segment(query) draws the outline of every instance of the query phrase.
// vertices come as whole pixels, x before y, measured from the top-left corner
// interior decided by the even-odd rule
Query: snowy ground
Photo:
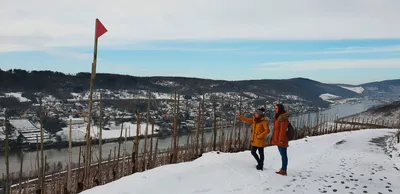
[[[5,96],[8,97],[12,97],[16,98],[21,102],[28,102],[32,101],[24,97],[22,97],[22,92],[13,92],[11,93],[5,93]]]
[[[333,94],[325,93],[326,94],[322,94],[319,96],[322,100],[330,102],[334,102],[332,101],[342,97],[334,95]]]
[[[84,194],[105,194],[112,193],[116,194],[145,193],[153,194],[166,193],[182,194],[195,193],[213,194],[236,193],[250,193],[254,194],[269,193],[305,193],[309,194],[318,193],[400,193],[400,172],[394,168],[394,161],[384,151],[385,145],[377,145],[387,143],[387,138],[378,138],[386,136],[391,137],[396,130],[384,129],[372,129],[333,134],[292,141],[288,150],[289,158],[288,176],[284,177],[273,173],[280,168],[280,158],[276,147],[265,148],[265,170],[261,172],[255,170],[255,162],[249,152],[231,154],[225,153],[218,154],[214,152],[205,154],[200,158],[192,162],[163,166],[155,169],[125,177],[117,181],[85,191]]]
[[[72,141],[76,142],[80,142],[85,141],[85,137],[87,124],[82,124],[84,125],[73,125],[72,128],[71,133]],[[114,124],[108,125],[106,125],[105,128],[109,128],[111,130],[103,130],[102,137],[104,139],[112,139],[119,138],[121,134],[121,125],[116,125],[112,122]],[[123,127],[122,137],[125,137],[125,130],[126,132],[126,136],[129,137],[133,137],[137,136],[137,124],[135,124],[128,122],[124,122]],[[69,141],[69,127],[65,127],[61,131],[57,132],[57,135],[61,136],[61,139],[65,141]],[[93,137],[98,139],[100,136],[100,131],[98,127],[99,126],[92,126],[91,135]],[[141,135],[145,135],[146,131],[146,123],[142,123],[140,126],[139,133]],[[151,133],[152,127],[150,124],[148,127],[148,135],[152,134]],[[159,128],[160,127],[155,125],[154,130],[154,134],[155,134],[159,133],[155,130],[158,130]]]

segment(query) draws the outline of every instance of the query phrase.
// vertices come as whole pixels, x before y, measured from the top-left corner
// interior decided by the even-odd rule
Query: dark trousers
[[[280,153],[282,162],[282,167],[281,169],[285,171],[287,170],[288,162],[287,151],[287,147],[279,147],[278,145],[278,149]]]
[[[264,161],[264,147],[258,147],[252,146],[251,149],[251,153],[256,160],[258,164],[259,165],[263,165]],[[256,152],[257,152],[258,149],[258,151],[259,157]]]

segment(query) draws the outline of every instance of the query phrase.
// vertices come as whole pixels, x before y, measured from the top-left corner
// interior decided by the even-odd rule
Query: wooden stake
[[[176,148],[177,148],[175,152],[177,153],[173,155],[176,157],[175,158],[175,162],[177,162],[179,150],[180,149],[179,145],[180,137],[181,121],[180,116],[180,96],[181,95],[177,94],[177,98],[176,113],[176,140],[177,138],[176,143]]]
[[[231,151],[232,147],[232,140],[233,142],[235,138],[236,140],[236,126],[237,120],[236,122],[237,117],[236,119],[237,108],[235,108],[234,120],[233,124],[233,128],[230,133],[229,142],[230,142],[229,147],[229,151]],[[234,133],[234,139],[233,139],[232,135],[233,136]]]
[[[99,127],[99,151],[98,168],[99,176],[98,180],[100,185],[104,182],[102,182],[103,176],[103,171],[101,167],[102,165],[102,146],[102,139],[103,121],[103,112],[102,97],[102,93],[100,93],[100,110]]]
[[[149,128],[150,118],[150,104],[151,98],[151,94],[149,91],[148,96],[149,94],[148,99],[147,115],[145,136],[144,149],[143,162],[142,171],[146,170],[146,165],[147,167],[146,163],[147,141]]]
[[[199,155],[198,150],[199,152],[199,142],[200,132],[200,128],[201,120],[200,122],[201,116],[201,104],[199,101],[198,112],[197,122],[196,137],[195,153],[196,157],[195,155],[196,159]]]
[[[120,154],[121,143],[123,128],[123,123],[124,125],[123,121],[121,124],[120,135],[118,141],[118,151],[117,155],[116,170],[117,174],[119,174],[119,168],[120,170],[119,166]]]
[[[157,161],[158,157],[157,159],[158,154],[157,156],[158,152],[158,140],[159,140],[157,137],[156,142],[156,143],[154,151],[154,155],[152,163],[152,167],[154,168],[157,167],[157,163],[158,159]]]
[[[214,97],[213,108],[214,119],[213,126],[213,151],[216,151],[216,147],[217,133],[217,123],[216,108],[216,100]]]
[[[239,112],[240,116],[242,114],[243,98],[243,91],[240,91],[240,95],[239,106]],[[236,140],[235,138],[235,143],[237,140],[240,144],[241,137],[241,134],[242,126],[244,126],[244,122],[243,121],[243,125],[239,125],[238,133],[237,138]],[[235,117],[236,119],[236,116]]]
[[[125,128],[125,137],[123,149],[122,159],[123,157],[122,170],[121,174],[120,178],[121,177],[125,176],[125,162],[126,158],[125,155],[127,148],[126,150],[127,135],[127,128]]]
[[[22,178],[23,174],[23,160],[24,162],[23,155],[23,151],[21,148],[20,156],[21,160],[20,162],[20,166],[19,181],[19,194],[22,194],[22,180],[23,176]]]
[[[139,111],[136,112],[137,120],[137,128],[135,142],[135,157],[134,168],[133,166],[134,170],[132,173],[134,173],[138,171],[139,167],[139,163],[138,159],[139,153],[138,154],[139,150],[139,143],[140,127],[141,127],[140,124],[140,116]]]
[[[70,119],[69,126],[69,142],[68,155],[68,159],[67,174],[67,190],[70,194],[71,190],[71,186],[72,188],[71,181],[72,176],[71,173],[72,173],[71,170],[72,154],[72,119]]]
[[[9,166],[9,139],[8,135],[9,131],[8,126],[9,128],[8,121],[8,115],[6,111],[5,118],[5,156],[6,174],[6,188],[7,194],[11,193],[10,192],[10,183]]]
[[[152,162],[153,154],[152,156],[153,152],[153,145],[154,129],[155,125],[153,121],[152,124],[152,128],[150,142],[149,157],[149,158],[147,169],[151,169],[152,167],[151,160]]]
[[[43,116],[43,112],[42,101],[40,97],[41,116],[40,117],[40,131],[41,141],[40,145],[41,161],[41,193],[44,194],[45,192],[45,187],[44,189],[45,183],[45,165],[43,149],[44,149],[44,135]]]
[[[173,140],[171,154],[170,163],[174,163],[175,161],[176,156],[177,152],[177,118],[177,99],[177,92],[175,87],[174,92],[174,97],[173,120],[173,127],[172,131],[173,137],[172,142]]]
[[[89,104],[88,123],[86,131],[86,157],[84,171],[84,185],[86,185],[89,189],[88,185],[90,169],[91,159],[91,137],[90,132],[92,119],[93,101],[93,94],[95,77],[96,73],[97,59],[98,41],[98,37],[96,36],[98,27],[97,25],[97,21],[96,20],[95,27],[94,48],[93,59],[91,76],[90,83]]]
[[[205,104],[204,102],[205,100],[205,94],[203,93],[202,105],[202,109],[201,114],[202,112],[201,116],[202,120],[201,124],[202,122],[201,129],[202,127],[201,133],[202,131],[201,140],[201,147],[200,154],[201,156],[204,152],[204,131],[205,119],[204,114],[205,110],[205,106],[204,108]]]

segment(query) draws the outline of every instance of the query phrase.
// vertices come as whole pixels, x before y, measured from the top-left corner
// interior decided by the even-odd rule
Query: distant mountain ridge
[[[388,80],[366,83],[358,85],[340,84],[335,84],[342,87],[353,87],[351,88],[361,87],[364,89],[362,93],[361,94],[368,96],[392,96],[397,97],[395,96],[400,96],[400,79],[395,79],[391,80]]]
[[[327,105],[328,103],[319,98],[321,94],[331,94],[345,98],[359,97],[360,94],[336,84],[327,84],[305,78],[279,79],[271,79],[232,81],[179,77],[162,77],[158,76],[150,77],[141,77],[125,75],[98,73],[100,74],[96,74],[95,89],[123,90],[148,90],[153,92],[172,93],[175,87],[180,94],[193,95],[199,96],[203,93],[234,92],[250,92],[255,94],[261,99],[267,100],[277,98],[281,95],[295,95],[307,101],[314,103]],[[90,77],[90,73],[79,73],[72,75],[50,71],[27,71],[19,69],[4,71],[0,69],[0,88],[1,92],[42,92],[49,93],[61,98],[67,94],[83,92],[89,90]],[[374,87],[377,83],[367,83],[360,86],[368,88]],[[383,84],[378,86],[384,88]]]

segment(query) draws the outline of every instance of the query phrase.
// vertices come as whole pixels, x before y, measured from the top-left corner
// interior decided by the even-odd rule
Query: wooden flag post
[[[91,137],[90,132],[92,119],[93,99],[93,93],[95,76],[96,72],[97,58],[98,38],[104,34],[108,31],[100,21],[101,20],[97,19],[96,18],[95,27],[95,28],[94,51],[91,76],[90,85],[89,104],[88,123],[86,131],[86,147],[85,162],[84,179],[84,183],[86,183],[86,187],[89,188],[89,177],[91,161]]]

